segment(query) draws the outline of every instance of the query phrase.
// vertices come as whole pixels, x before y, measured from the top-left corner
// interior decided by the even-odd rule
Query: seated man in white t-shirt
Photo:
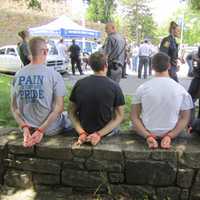
[[[152,66],[155,71],[155,78],[152,79],[146,82],[137,88],[136,93],[133,99],[132,113],[131,114],[133,124],[138,134],[146,138],[147,143],[149,148],[158,148],[158,140],[156,139],[161,139],[161,148],[167,149],[171,147],[171,141],[179,135],[182,130],[187,126],[190,116],[190,111],[193,107],[193,103],[191,97],[187,92],[181,85],[170,78],[168,73],[168,69],[170,65],[170,59],[166,54],[162,53],[157,53],[152,60]]]

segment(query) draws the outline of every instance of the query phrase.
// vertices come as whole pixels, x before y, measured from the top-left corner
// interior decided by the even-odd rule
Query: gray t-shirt
[[[17,106],[21,114],[23,119],[26,123],[32,127],[36,128],[40,126],[47,119],[49,115],[53,111],[54,105],[54,100],[56,96],[66,96],[66,91],[64,81],[61,75],[52,68],[48,68],[44,65],[32,65],[30,64],[18,71],[14,78],[12,91],[12,95],[16,97]],[[45,133],[50,135],[53,132],[59,129],[63,128],[64,117],[62,114],[46,129]]]
[[[158,136],[161,136],[171,130],[175,128],[178,120],[180,111],[189,110],[193,108],[193,103],[191,97],[185,89],[179,84],[170,78],[166,77],[156,77],[146,82],[137,88],[135,96],[133,96],[133,104],[141,104],[142,108],[141,117],[143,123],[146,129],[154,133]]]

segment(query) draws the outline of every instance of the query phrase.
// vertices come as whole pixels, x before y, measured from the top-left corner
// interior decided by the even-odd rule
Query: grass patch
[[[12,77],[0,74],[0,96],[1,94],[0,101],[0,127],[17,127],[17,124],[14,119],[11,112],[10,105],[10,91],[13,77],[12,79]]]
[[[67,94],[64,98],[64,110],[67,111],[68,111],[69,99],[72,89],[72,86],[68,83],[66,83]]]
[[[132,97],[128,95],[126,95],[125,98],[125,105],[124,112],[125,116],[124,114],[124,119],[120,126],[120,128],[122,131],[126,131],[130,129],[131,121],[131,113],[130,115],[131,111]]]

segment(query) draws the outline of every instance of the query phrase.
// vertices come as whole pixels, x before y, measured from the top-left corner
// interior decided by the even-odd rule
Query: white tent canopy
[[[45,25],[39,27],[31,28],[29,30],[30,35],[35,36],[57,37],[72,38],[99,38],[100,36],[100,32],[92,29],[88,29],[81,26],[77,24],[67,17],[63,15],[55,20]]]

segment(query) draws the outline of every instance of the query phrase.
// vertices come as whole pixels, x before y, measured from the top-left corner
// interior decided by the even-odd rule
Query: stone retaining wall
[[[177,200],[200,200],[200,137],[181,138],[175,141],[171,150],[149,150],[142,139],[138,138],[134,133],[122,133],[118,136],[108,137],[95,147],[89,145],[85,145],[80,147],[74,147],[73,145],[75,138],[62,135],[45,138],[42,143],[32,148],[23,148],[22,143],[22,138],[17,131],[11,132],[7,131],[0,135],[0,184],[6,185],[12,187],[23,188],[34,187],[36,191],[45,188],[50,188],[58,193],[62,191],[66,193],[79,192],[77,193],[87,192],[114,193],[130,194],[135,199],[141,200],[146,198],[162,200],[166,199]]]

